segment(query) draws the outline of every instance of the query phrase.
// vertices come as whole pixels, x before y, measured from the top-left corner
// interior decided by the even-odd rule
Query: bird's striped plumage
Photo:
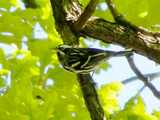
[[[91,71],[95,70],[95,67],[101,62],[111,57],[118,56],[125,56],[127,54],[131,54],[132,52],[131,50],[125,51],[116,52],[112,51],[104,50],[93,48],[76,48],[64,45],[61,45],[57,47],[57,53],[59,60],[64,68],[69,71],[77,73],[84,74],[91,72]]]

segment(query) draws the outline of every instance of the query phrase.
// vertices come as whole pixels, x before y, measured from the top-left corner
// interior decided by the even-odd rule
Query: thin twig
[[[140,88],[137,92],[132,98],[132,99],[137,100],[137,99],[140,95],[140,94],[144,89],[146,86],[144,86]]]
[[[131,23],[127,20],[125,19],[123,15],[119,13],[115,5],[112,0],[106,0],[106,2],[110,11],[111,11],[111,13],[115,21],[121,25],[128,27],[130,27],[135,31],[136,31],[140,29],[135,25]]]
[[[146,86],[145,85],[141,87],[138,91],[136,95],[137,96],[139,96],[141,92],[145,89]]]
[[[139,27],[127,20],[117,9],[115,5],[112,0],[106,0],[106,2],[110,11],[111,11],[111,13],[115,21],[121,25],[123,25],[123,26],[132,28],[132,30],[134,30],[136,32],[140,32],[144,34],[153,35],[151,36],[155,37],[155,39],[160,36],[160,32],[157,32],[155,33],[146,29],[142,27]]]
[[[106,2],[110,11],[112,15],[115,20],[116,21],[120,20],[118,18],[123,16],[119,13],[114,4],[112,1],[113,0],[106,0]]]
[[[150,79],[151,80],[156,79],[154,78],[160,77],[160,72],[155,72],[157,73],[152,73],[144,74],[145,77]],[[123,84],[127,84],[134,81],[138,79],[138,77],[137,76],[133,76],[133,77],[128,78],[122,81]]]
[[[115,5],[112,0],[106,0],[106,2],[110,11],[111,11],[111,13],[115,21],[121,25],[123,25],[123,26],[132,28],[132,30],[134,30],[136,32],[141,32],[149,34],[153,33],[148,31],[148,30],[141,28],[140,28],[126,19],[121,13],[119,13]]]
[[[144,85],[148,87],[156,97],[160,99],[160,93],[155,87],[149,80],[149,79],[142,74],[136,66],[133,59],[133,55],[130,55],[126,56],[126,57],[131,68],[137,76],[144,84]]]
[[[95,10],[99,0],[90,0],[90,1],[85,9],[78,19],[74,24],[74,29],[77,31],[81,30],[81,29],[85,24],[87,20],[91,17]]]

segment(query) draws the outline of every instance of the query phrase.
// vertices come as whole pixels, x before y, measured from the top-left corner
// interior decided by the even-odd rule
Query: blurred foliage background
[[[63,43],[55,28],[54,21],[49,0],[35,0],[38,6],[37,8],[26,8],[22,0],[0,0],[0,120],[73,120],[89,120],[90,117],[85,105],[75,74],[65,71],[59,63],[54,48],[58,45]],[[105,84],[97,88],[99,96],[107,117],[113,120],[160,120],[160,112],[156,111],[152,113],[147,113],[143,100],[140,97],[136,98],[131,98],[126,104],[123,109],[120,109],[119,104],[120,101],[117,100],[117,96],[120,90],[123,89],[123,85],[117,81],[109,84]],[[157,12],[159,8],[160,1],[156,0],[148,1],[150,0],[140,0],[142,1],[134,0],[114,0],[120,12],[126,16],[128,20],[132,21],[137,25],[143,26],[154,31],[159,31],[160,29],[159,23],[160,17]],[[108,10],[104,0],[101,0],[94,14],[95,16],[112,21],[112,18]],[[86,39],[82,38],[81,43],[82,46],[87,46],[87,41],[94,42],[89,38]],[[104,63],[97,71],[108,69],[108,64]],[[83,7],[85,7],[89,0],[80,0]],[[104,45],[103,43],[99,43],[100,47]]]

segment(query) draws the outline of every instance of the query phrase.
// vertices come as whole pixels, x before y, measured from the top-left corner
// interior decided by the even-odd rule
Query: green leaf
[[[126,104],[124,108],[124,110],[118,112],[112,116],[112,119],[115,120],[158,120],[155,116],[151,115],[148,113],[146,111],[144,103],[141,97],[137,97],[139,98],[131,98]]]
[[[117,98],[118,93],[122,87],[122,84],[117,82],[115,82],[108,84],[104,85],[99,89],[99,93],[101,100],[102,104],[106,114],[108,115],[118,110],[119,110],[119,104]]]

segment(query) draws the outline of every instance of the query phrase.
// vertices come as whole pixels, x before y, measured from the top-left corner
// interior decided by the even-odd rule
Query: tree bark
[[[92,120],[105,120],[104,112],[100,104],[97,93],[96,91],[94,82],[92,78],[89,74],[78,74],[77,77],[78,75],[78,80],[82,91],[85,102],[88,109],[89,112],[90,110],[90,115]]]
[[[81,31],[81,35],[86,36],[88,36],[104,42],[109,43],[116,44],[126,48],[131,48],[137,52],[137,53],[147,57],[152,60],[158,63],[160,63],[160,35],[159,33],[155,33],[147,32],[144,33],[140,31],[135,31],[128,27],[123,26],[116,23],[112,23],[102,19],[98,18],[95,19],[93,18],[89,20],[88,21],[85,25],[85,26]]]
[[[73,46],[78,45],[79,33],[74,27],[77,27],[71,23],[73,23],[77,20],[80,15],[81,12],[77,0],[50,0],[53,11],[53,15],[55,20],[57,30],[61,36],[62,40],[63,40],[64,44],[72,45]],[[92,120],[105,120],[104,113],[102,106],[100,104],[97,94],[95,86],[94,86],[92,77],[88,74],[83,75],[79,74],[78,73],[77,77],[82,93],[88,110],[90,114]],[[64,6],[69,6],[67,10],[64,9]]]
[[[100,18],[96,18],[90,17],[94,10],[87,8],[86,8],[83,13],[77,0],[50,0],[53,11],[53,15],[55,20],[57,30],[61,36],[62,40],[63,40],[64,44],[72,45],[73,46],[78,45],[78,41],[80,36],[86,37],[87,36],[91,37],[104,42],[109,43],[116,44],[124,47],[125,48],[131,48],[137,53],[147,57],[152,60],[158,63],[160,63],[160,33],[153,33],[145,30],[139,29],[136,30],[131,27],[116,23],[112,23],[108,21],[104,20]],[[105,119],[103,110],[98,99],[98,98],[92,78],[89,74],[85,75],[76,75],[78,76],[78,80],[83,94],[86,105],[90,113],[92,120],[103,120]],[[98,0],[91,0],[90,3],[92,4],[92,1],[98,2],[96,1]],[[94,7],[96,6],[96,3],[93,3]],[[75,28],[79,26],[81,27],[79,28]],[[90,10],[92,12],[87,12]],[[84,19],[86,21],[81,21]],[[92,6],[93,5],[88,5],[88,6]]]

